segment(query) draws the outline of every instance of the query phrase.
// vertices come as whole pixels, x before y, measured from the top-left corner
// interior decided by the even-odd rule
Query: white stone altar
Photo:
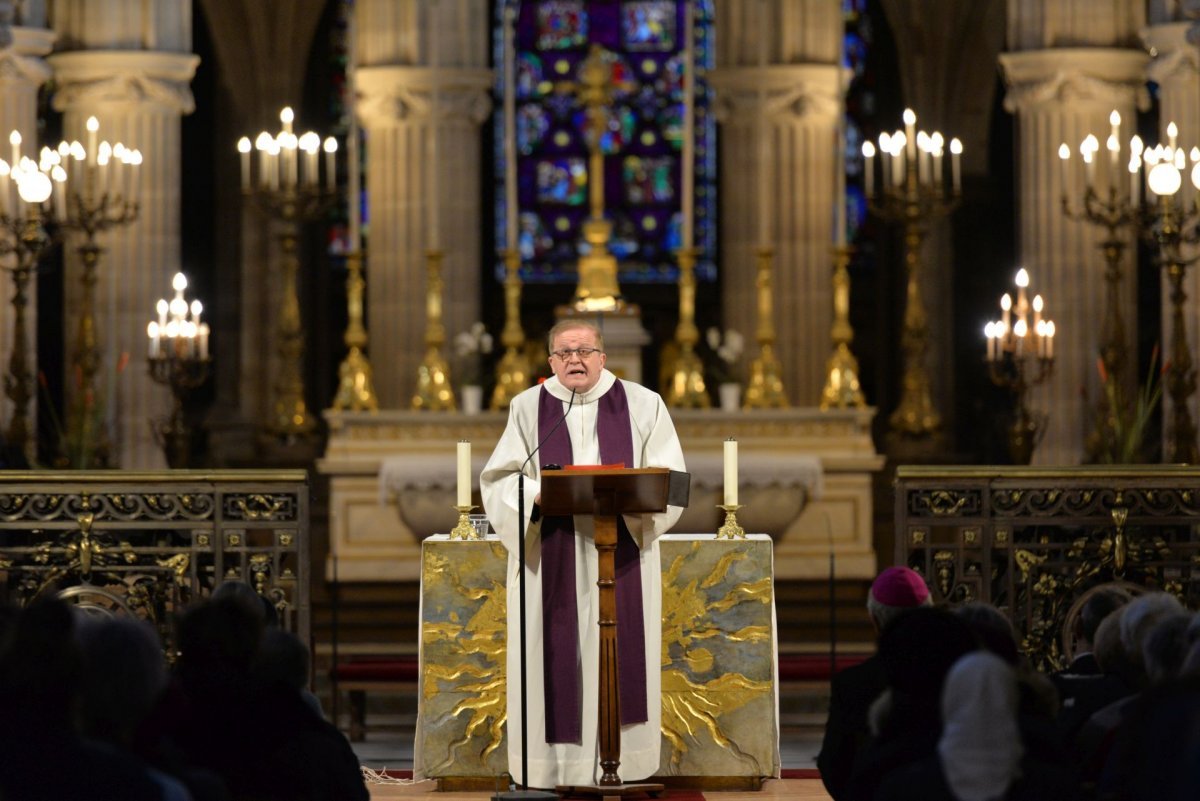
[[[767,532],[775,542],[774,565],[776,579],[827,578],[832,548],[839,578],[871,578],[876,569],[872,537],[872,474],[883,466],[884,457],[876,453],[869,432],[874,409],[821,411],[813,407],[728,413],[715,410],[672,410],[692,479],[691,504],[675,528],[679,532],[714,532],[721,521],[721,442],[732,435],[739,441],[739,521],[746,530]],[[503,429],[508,415],[494,411],[476,415],[402,411],[326,412],[330,433],[327,450],[316,466],[330,481],[330,552],[326,565],[326,577],[350,582],[415,581],[420,577],[421,541],[436,532],[448,530],[454,523],[455,442],[471,440],[475,482]]]

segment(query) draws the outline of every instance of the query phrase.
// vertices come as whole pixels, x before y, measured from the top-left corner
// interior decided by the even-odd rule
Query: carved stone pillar
[[[423,350],[426,249],[436,242],[444,253],[443,274],[445,289],[443,319],[448,339],[479,319],[480,282],[490,280],[480,268],[480,232],[484,224],[480,203],[480,126],[491,114],[492,71],[486,67],[491,22],[486,1],[462,0],[432,4],[398,4],[391,0],[361,0],[356,21],[356,107],[367,141],[366,186],[370,217],[367,250],[368,320],[376,391],[382,408],[408,408]],[[437,213],[431,216],[431,195],[436,198]],[[437,217],[438,230],[434,236],[430,217]]]
[[[1089,134],[1107,137],[1110,111],[1117,110],[1122,118],[1121,140],[1125,144],[1134,131],[1135,104],[1145,102],[1143,76],[1146,56],[1138,51],[1108,48],[1057,48],[1005,54],[1000,57],[1008,87],[1004,108],[1018,116],[1018,218],[1019,264],[1031,270],[1037,289],[1047,298],[1049,316],[1056,321],[1055,364],[1050,378],[1032,393],[1031,408],[1049,413],[1045,436],[1034,457],[1034,464],[1078,464],[1083,460],[1085,440],[1102,390],[1096,367],[1103,332],[1095,316],[1106,304],[1105,262],[1099,245],[1106,235],[1104,227],[1066,220],[1059,203],[1064,191],[1079,204],[1084,192],[1082,168],[1071,171],[1070,185],[1064,187],[1057,150],[1064,141],[1072,148],[1072,157],[1079,168],[1078,144]],[[1126,331],[1136,331],[1136,285],[1134,274],[1135,232],[1125,229],[1120,236],[1126,244],[1119,301]]]
[[[50,52],[55,38],[53,32],[39,28],[14,26],[0,31],[0,143],[7,147],[9,134],[15,129],[22,135],[24,152],[36,155],[40,143],[37,137],[37,99],[39,88],[50,76],[50,70],[43,57]],[[0,373],[6,375],[14,339],[13,316],[10,304],[14,291],[11,275],[6,269],[0,277]],[[37,277],[28,281],[26,316],[27,321],[25,360],[31,371],[36,371]],[[13,405],[6,393],[0,392],[0,426],[6,426],[12,417]],[[32,389],[35,394],[27,408],[31,433],[37,431],[36,403],[36,384]],[[6,148],[3,159],[10,160]]]
[[[1200,144],[1200,55],[1195,44],[1188,41],[1188,32],[1193,23],[1180,21],[1146,27],[1142,32],[1142,39],[1152,58],[1147,71],[1148,77],[1159,85],[1159,142],[1168,140],[1164,129],[1172,120],[1179,128],[1178,145],[1187,151]],[[1194,361],[1200,361],[1200,290],[1200,270],[1194,265],[1187,270],[1183,288],[1187,296],[1184,307],[1184,314],[1189,326],[1186,333],[1188,344]],[[1162,291],[1162,320],[1159,340],[1163,345],[1161,353],[1165,354],[1172,337],[1170,287],[1164,280]],[[1200,419],[1200,399],[1194,394],[1189,403],[1192,420]],[[1190,175],[1185,172],[1182,192],[1184,197],[1192,191]],[[1168,453],[1171,434],[1169,427],[1164,427],[1164,453]],[[1196,248],[1189,248],[1191,257],[1196,256]],[[1144,375],[1137,375],[1137,381],[1144,381]]]
[[[96,297],[97,332],[104,360],[96,387],[107,407],[116,464],[127,469],[165,468],[165,458],[151,431],[150,422],[167,414],[170,402],[168,391],[152,382],[144,368],[146,329],[157,299],[169,293],[171,276],[181,268],[180,118],[195,108],[189,84],[200,59],[191,53],[191,4],[185,0],[147,4],[108,0],[66,1],[55,6],[53,22],[62,39],[81,49],[50,56],[56,79],[55,109],[63,112],[63,137],[86,141],[85,121],[90,115],[99,118],[101,138],[140,149],[145,159],[138,173],[140,212],[136,222],[98,237],[105,250],[100,259]],[[65,243],[65,340],[69,349],[74,341],[78,309],[74,307],[81,268],[75,249],[78,240]],[[131,365],[119,375],[113,375],[122,352],[130,353]]]
[[[710,77],[718,96],[717,119],[722,125],[724,163],[741,167],[722,170],[720,189],[726,211],[722,216],[724,321],[752,341],[756,326],[754,250],[763,243],[774,248],[774,318],[777,337],[776,352],[782,363],[785,389],[794,404],[816,406],[823,388],[832,311],[831,264],[837,120],[841,105],[838,95],[838,69],[831,64],[719,70]],[[765,192],[759,188],[764,175],[770,182]],[[766,229],[761,227],[761,215],[767,215]],[[761,242],[761,230],[768,232],[767,242]],[[768,137],[765,149],[760,138]]]
[[[774,0],[733,0],[715,5],[717,67],[707,76],[716,93],[716,115],[722,127],[721,215],[722,323],[747,335],[749,356],[756,354],[753,337],[756,326],[756,248],[766,243],[774,249],[774,320],[777,338],[775,351],[782,363],[784,387],[792,403],[815,407],[823,389],[832,315],[832,261],[835,152],[841,101],[839,94],[839,63],[842,16],[837,0],[781,2]],[[764,243],[761,216],[767,216]],[[761,190],[764,175],[769,185]]]

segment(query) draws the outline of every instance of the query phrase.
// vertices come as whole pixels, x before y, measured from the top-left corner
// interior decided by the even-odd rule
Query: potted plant
[[[458,363],[459,373],[462,377],[461,382],[462,409],[465,414],[477,414],[483,409],[483,357],[492,352],[493,340],[482,322],[474,322],[469,329],[458,334],[454,340],[454,348]]]
[[[737,374],[739,364],[744,348],[744,338],[737,330],[729,329],[722,333],[720,329],[714,326],[706,330],[706,342],[712,354],[709,364],[709,371],[712,381],[717,387],[720,408],[725,411],[735,411],[739,408],[742,387]]]

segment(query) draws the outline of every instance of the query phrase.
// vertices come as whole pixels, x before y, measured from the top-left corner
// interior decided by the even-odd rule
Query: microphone
[[[548,432],[541,439],[522,465],[519,472],[523,477],[525,474],[525,469],[536,454],[549,438],[565,420],[566,416],[570,412],[576,397],[576,390],[572,389],[571,395],[568,406],[562,416]]]

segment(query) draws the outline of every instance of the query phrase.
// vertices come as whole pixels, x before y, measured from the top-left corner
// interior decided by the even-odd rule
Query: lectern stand
[[[598,715],[601,776],[599,784],[586,786],[561,785],[554,788],[561,794],[593,794],[608,800],[646,794],[656,796],[664,790],[662,783],[623,783],[618,774],[620,759],[620,718],[618,684],[617,616],[615,589],[615,557],[619,515],[657,513],[666,511],[671,471],[665,468],[620,469],[602,468],[562,470],[544,470],[541,475],[541,506],[544,516],[587,515],[594,517],[595,546],[598,552],[599,622],[600,643]]]

